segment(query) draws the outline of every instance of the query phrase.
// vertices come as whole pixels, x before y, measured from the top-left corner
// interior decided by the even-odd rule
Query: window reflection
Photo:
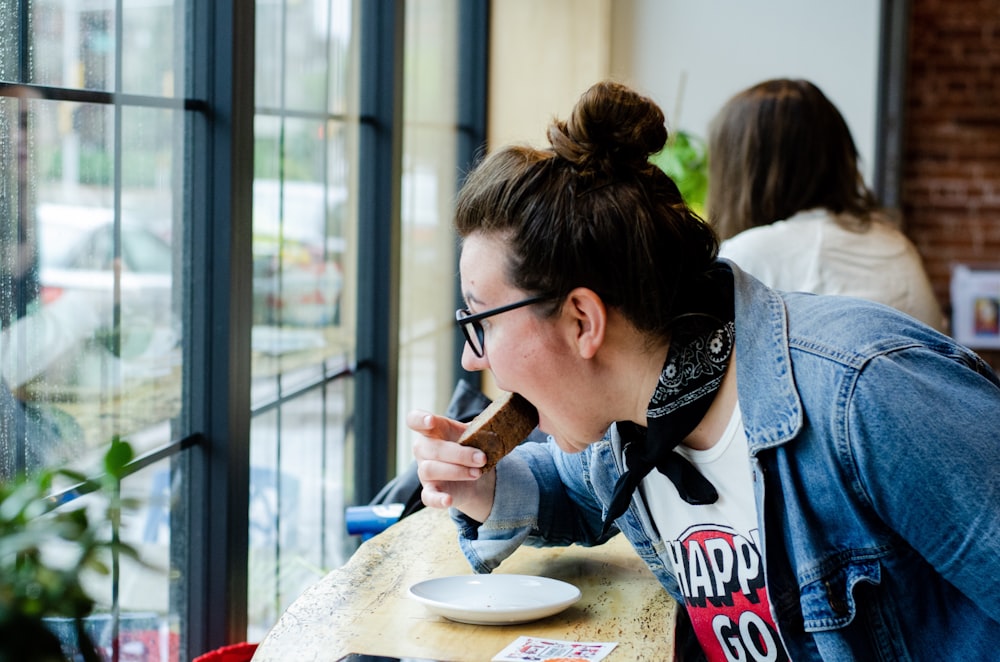
[[[51,424],[43,412],[23,400],[22,387],[28,370],[28,358],[12,346],[19,341],[23,342],[46,322],[39,316],[38,245],[33,208],[30,168],[30,147],[31,113],[39,95],[26,87],[12,86],[5,90],[9,96],[0,100],[0,162],[14,164],[13,168],[3,169],[3,189],[7,194],[0,197],[0,333],[0,478],[8,479],[14,475],[45,464],[57,453],[59,442],[58,428]]]
[[[22,447],[10,454],[16,467],[70,462],[85,470],[97,449],[114,435],[132,436],[180,413],[180,323],[174,304],[171,191],[169,172],[173,147],[172,111],[118,109],[114,107],[37,99],[30,102],[29,120],[10,145],[30,144],[30,157],[13,189],[19,202],[17,210],[8,210],[5,230],[21,238],[19,253],[31,256],[30,280],[7,279],[0,288],[8,311],[0,354],[0,369],[15,403],[8,400],[9,439]],[[116,156],[116,132],[130,137],[129,147]],[[129,165],[129,176],[115,177],[112,165],[118,160]],[[169,436],[160,436],[138,451],[169,441]],[[64,124],[66,117],[88,117],[88,122]],[[24,100],[6,99],[8,109],[15,102],[25,109]],[[117,131],[105,130],[118,121]]]
[[[181,407],[181,328],[177,293],[183,287],[180,256],[183,221],[173,202],[183,194],[177,154],[183,147],[180,103],[167,100],[175,94],[175,46],[184,42],[173,21],[177,8],[173,0],[133,3],[108,1],[26,0],[1,3],[0,81],[19,80],[23,85],[0,84],[0,267],[0,479],[54,464],[95,475],[111,437],[125,437],[139,454],[168,445]],[[89,577],[87,588],[98,600],[98,610],[86,625],[111,659],[111,637],[116,639],[122,659],[179,660],[180,623],[171,595],[170,520],[176,476],[165,459],[126,478],[122,493],[137,498],[137,508],[123,514],[122,539],[135,546],[145,564],[128,559],[114,559],[115,575]],[[89,502],[86,496],[71,502],[72,508]]]

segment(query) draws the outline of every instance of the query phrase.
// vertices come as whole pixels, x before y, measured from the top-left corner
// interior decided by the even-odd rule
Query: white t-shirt
[[[720,256],[729,259],[770,287],[781,290],[853,296],[889,305],[939,330],[945,330],[945,319],[916,249],[906,236],[885,222],[874,222],[865,233],[852,232],[837,224],[832,214],[826,210],[816,209],[798,213],[789,219],[745,230],[720,245]]]
[[[738,404],[722,437],[712,448],[700,452],[681,446],[674,450],[689,460],[716,488],[720,498],[712,505],[691,505],[681,499],[670,480],[654,469],[641,483],[640,490],[655,525],[664,541],[694,629],[709,662],[730,662],[734,660],[788,660],[770,608],[760,550],[757,517],[747,443]]]

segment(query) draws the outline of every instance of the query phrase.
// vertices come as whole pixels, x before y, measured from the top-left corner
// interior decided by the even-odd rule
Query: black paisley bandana
[[[709,327],[675,334],[656,388],[647,409],[647,428],[628,421],[619,421],[617,426],[622,439],[627,469],[617,482],[604,524],[606,534],[612,523],[627,510],[633,494],[647,474],[655,468],[672,482],[683,500],[698,505],[714,503],[718,498],[718,493],[708,480],[689,462],[673,450],[692,431],[705,415],[719,388],[733,351],[735,334],[732,318],[732,283],[730,271],[725,268],[728,297],[723,294],[722,309],[704,315],[715,323]]]

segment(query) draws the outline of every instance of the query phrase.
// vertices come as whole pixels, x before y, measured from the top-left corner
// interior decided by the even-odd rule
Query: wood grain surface
[[[676,605],[621,535],[601,547],[521,548],[494,572],[551,577],[572,583],[582,591],[581,600],[559,614],[520,625],[472,625],[454,622],[434,614],[406,595],[408,587],[416,582],[439,576],[473,574],[458,547],[456,528],[443,510],[425,509],[404,519],[362,545],[344,566],[329,573],[294,601],[261,643],[254,658],[255,662],[298,660],[335,661],[352,652],[399,658],[418,658],[447,662],[486,662],[518,636],[527,635],[575,641],[619,642],[608,662],[641,660],[656,661],[673,660],[672,636]]]

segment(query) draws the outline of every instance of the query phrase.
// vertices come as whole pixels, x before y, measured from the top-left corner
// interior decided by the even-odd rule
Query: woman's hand
[[[492,509],[495,485],[495,471],[483,473],[481,468],[486,462],[486,454],[475,448],[455,443],[467,426],[463,423],[424,411],[416,410],[408,413],[406,423],[409,428],[421,436],[414,445],[413,451],[417,464],[417,472],[422,485],[422,501],[427,507],[444,508],[453,507],[479,522],[485,521]]]

